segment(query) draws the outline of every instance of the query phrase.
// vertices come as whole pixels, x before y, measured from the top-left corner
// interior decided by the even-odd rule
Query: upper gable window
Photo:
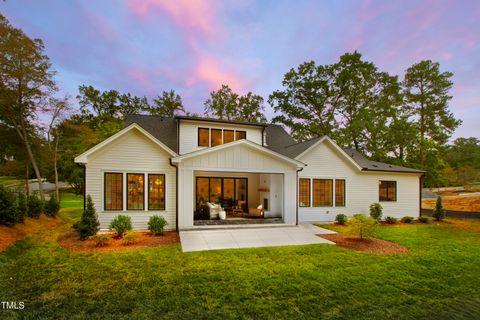
[[[234,141],[235,136],[234,134],[234,130],[224,130],[223,133],[223,143],[228,143]]]
[[[246,131],[236,131],[236,140],[246,139]]]
[[[227,129],[209,128],[198,128],[198,147],[212,147],[231,142],[238,140],[246,139],[247,135],[246,131],[240,130]]]
[[[199,128],[198,131],[198,146],[208,147],[209,145],[209,129],[207,128]]]
[[[222,143],[222,129],[211,129],[211,144],[212,148],[214,146],[221,145]]]

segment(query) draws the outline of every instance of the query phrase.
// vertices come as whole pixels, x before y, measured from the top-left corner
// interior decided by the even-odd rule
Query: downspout
[[[422,194],[424,181],[425,173],[423,173],[419,178],[419,216],[422,216]]]
[[[178,184],[179,186],[178,179],[178,167],[172,163],[172,158],[169,158],[169,162],[171,166],[173,166],[176,170],[176,206],[175,210],[176,214],[175,213],[176,221],[176,230],[178,233],[179,229],[179,225],[178,221],[179,217],[178,210],[178,197],[179,191]]]
[[[296,208],[296,225],[298,225],[299,221],[299,211],[298,213],[299,205],[298,201],[299,195],[299,182],[298,173],[304,169],[304,167],[299,168],[301,169],[296,170],[296,202],[295,200]]]

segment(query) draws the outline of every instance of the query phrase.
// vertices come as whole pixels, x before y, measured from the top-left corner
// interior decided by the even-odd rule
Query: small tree
[[[382,218],[383,212],[383,208],[380,203],[372,203],[370,206],[370,216],[377,221],[378,221]]]
[[[81,240],[87,239],[89,237],[94,235],[98,232],[100,224],[96,213],[92,199],[88,194],[87,199],[86,207],[82,215],[80,222],[77,224],[75,226],[80,235]]]
[[[440,221],[444,219],[445,217],[445,210],[443,209],[442,198],[441,196],[438,196],[436,203],[436,205],[432,215],[437,221]]]
[[[346,222],[348,227],[347,233],[357,235],[361,239],[365,238],[363,237],[373,236],[375,232],[375,228],[378,222],[374,219],[370,217],[365,216],[361,214],[356,214]]]
[[[53,217],[57,215],[60,209],[60,205],[59,200],[58,202],[55,194],[51,194],[50,199],[47,201],[46,202],[44,206],[44,211],[47,216],[52,217]]]

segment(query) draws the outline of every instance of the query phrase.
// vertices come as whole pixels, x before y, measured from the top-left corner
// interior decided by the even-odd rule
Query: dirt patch
[[[0,252],[2,252],[27,235],[34,234],[39,232],[43,230],[47,230],[57,226],[61,221],[57,218],[53,218],[42,215],[37,219],[29,218],[25,219],[24,223],[19,223],[12,227],[0,225]]]
[[[395,243],[375,238],[367,238],[361,239],[357,237],[353,237],[345,234],[338,233],[336,234],[324,234],[320,236],[333,242],[337,245],[341,247],[358,251],[362,251],[371,253],[387,255],[396,254],[407,253],[408,249],[405,247]]]
[[[456,211],[473,212],[480,212],[480,196],[474,195],[465,195],[459,196],[443,196],[442,201],[443,199],[443,207],[448,210]],[[422,208],[429,209],[435,209],[436,199],[422,199]]]
[[[121,239],[114,238],[112,235],[107,234],[108,240],[105,246],[97,247],[94,239],[80,240],[76,231],[72,230],[58,236],[58,243],[64,248],[72,251],[83,252],[100,252],[123,251],[150,247],[154,247],[171,244],[179,243],[179,236],[177,232],[166,232],[160,236],[154,236],[149,232],[136,232],[138,236],[134,244],[125,245]]]

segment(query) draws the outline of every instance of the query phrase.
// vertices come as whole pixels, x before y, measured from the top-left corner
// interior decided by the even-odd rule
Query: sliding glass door
[[[203,204],[204,205],[208,202],[215,203],[219,203],[227,210],[239,206],[244,210],[248,209],[247,201],[248,195],[248,178],[222,177],[196,177],[196,208],[197,212]]]

